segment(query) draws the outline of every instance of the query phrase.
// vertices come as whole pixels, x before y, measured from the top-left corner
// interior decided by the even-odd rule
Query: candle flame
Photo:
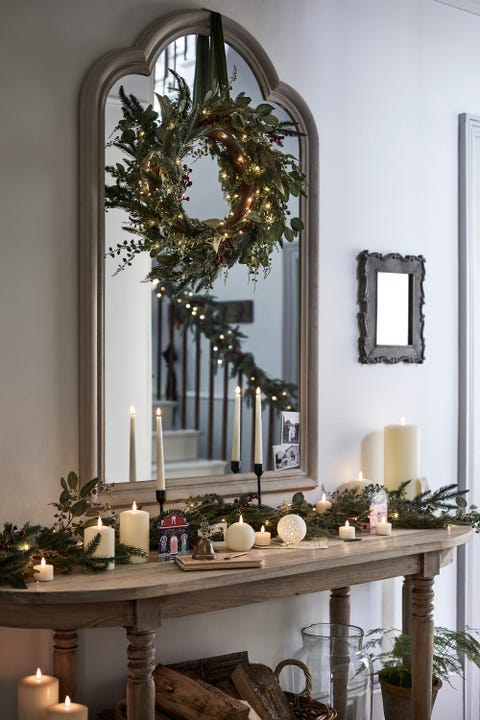
[[[156,415],[157,417],[161,417],[161,410],[162,409],[158,408],[156,410]]]
[[[361,470],[358,474],[358,481],[361,482],[363,481],[363,474]]]
[[[345,522],[345,527],[349,527],[350,524],[349,523],[348,518]]]
[[[137,511],[137,506],[135,501],[133,501],[132,508],[133,511]]]
[[[42,557],[41,560],[40,564],[41,566],[45,566],[46,565],[46,561],[44,557]]]
[[[326,501],[326,495],[324,491],[322,494],[321,501],[324,502]]]
[[[238,395],[242,394],[241,393],[241,389],[238,385],[235,390],[235,393]]]
[[[261,533],[264,533],[265,532],[264,525],[262,525],[261,528]]]
[[[239,523],[243,524],[243,517],[241,514],[239,518]]]
[[[261,395],[261,391],[260,387],[257,387],[256,391],[256,395],[258,396]]]
[[[37,680],[41,680],[42,676],[42,672],[41,672],[40,668],[37,668],[36,673],[36,678]]]
[[[405,417],[402,416],[400,420],[400,424],[403,426],[407,425],[406,424],[406,420]]]
[[[66,695],[65,700],[65,706],[66,708],[70,708],[71,704],[70,696]]]
[[[380,523],[384,523],[385,522],[385,518],[382,516],[381,516],[379,521]]]
[[[99,515],[97,525],[99,528],[102,527],[103,524],[100,516]]]
[[[132,404],[132,406],[130,406],[130,414],[131,416],[135,416],[135,408]]]

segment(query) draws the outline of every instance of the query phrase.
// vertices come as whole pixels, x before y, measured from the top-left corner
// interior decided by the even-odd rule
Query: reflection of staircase
[[[198,443],[201,431],[190,429],[173,430],[173,411],[177,404],[173,401],[153,401],[153,414],[155,414],[157,407],[161,407],[162,415],[163,441],[164,451],[164,464],[166,478],[175,478],[222,475],[225,473],[226,461],[222,460],[210,460],[198,458]],[[155,432],[153,432],[152,443],[152,476],[155,477]]]

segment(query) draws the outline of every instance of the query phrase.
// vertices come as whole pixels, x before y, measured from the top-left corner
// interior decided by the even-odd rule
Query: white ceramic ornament
[[[277,526],[277,534],[285,543],[294,545],[300,543],[303,538],[305,537],[307,529],[305,521],[299,515],[293,514],[288,514],[281,518]]]

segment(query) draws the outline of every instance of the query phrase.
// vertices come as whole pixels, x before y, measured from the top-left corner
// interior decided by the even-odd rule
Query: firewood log
[[[260,664],[249,664],[241,663],[233,672],[231,678],[240,696],[250,704],[262,720],[295,720],[294,714],[283,692],[273,671],[267,666]]]

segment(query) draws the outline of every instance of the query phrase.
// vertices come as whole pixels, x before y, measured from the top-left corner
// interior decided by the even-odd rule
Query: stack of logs
[[[156,720],[295,720],[295,715],[272,670],[265,665],[249,663],[247,652],[242,652],[169,666],[158,665],[154,673],[156,700]],[[117,718],[121,718],[117,707]]]

